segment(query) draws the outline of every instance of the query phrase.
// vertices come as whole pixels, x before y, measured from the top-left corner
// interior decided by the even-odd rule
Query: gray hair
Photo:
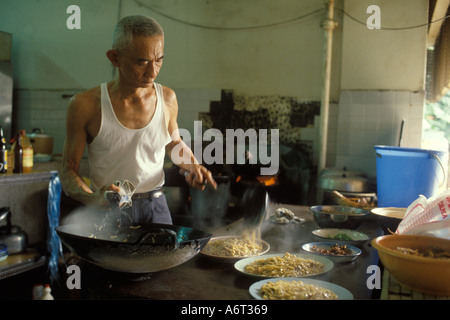
[[[133,36],[138,35],[147,36],[151,37],[160,35],[165,36],[162,28],[157,21],[152,18],[146,16],[138,15],[133,15],[122,18],[116,25],[113,34],[113,38],[112,49],[123,49],[129,46],[133,39]]]

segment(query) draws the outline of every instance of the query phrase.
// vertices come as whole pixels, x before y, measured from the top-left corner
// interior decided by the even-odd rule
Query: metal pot
[[[371,181],[367,177],[364,173],[355,171],[348,171],[345,167],[341,170],[337,169],[325,169],[320,175],[318,180],[317,193],[317,199],[318,203],[323,204],[324,197],[324,193],[328,191],[331,192],[335,190],[340,192],[355,193],[369,193],[373,191],[373,186]]]
[[[34,155],[39,154],[51,155],[53,152],[54,138],[51,136],[43,133],[43,129],[35,128],[31,134],[28,134],[31,143],[32,143]]]
[[[342,176],[340,175],[352,176],[367,177],[367,175],[363,172],[359,171],[349,170],[344,166],[343,168],[335,168],[337,167],[331,168],[325,168],[321,171],[320,175],[321,177],[328,176]]]
[[[19,226],[11,224],[11,213],[10,208],[6,207],[0,208],[0,221],[6,220],[7,224],[8,225],[0,227],[0,243],[7,245],[8,254],[15,254],[23,252],[26,250],[28,241],[28,236]]]
[[[324,190],[334,190],[346,192],[368,192],[370,189],[370,181],[366,178],[359,176],[348,176],[345,174],[340,175],[333,175],[322,177],[320,181],[319,187]]]

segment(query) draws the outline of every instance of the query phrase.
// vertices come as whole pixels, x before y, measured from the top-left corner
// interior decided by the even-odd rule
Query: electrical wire
[[[151,11],[168,19],[173,21],[194,27],[205,29],[213,30],[226,31],[237,31],[261,29],[273,27],[291,23],[298,21],[326,10],[326,8],[323,8],[315,10],[300,16],[298,16],[288,20],[262,25],[242,27],[221,27],[204,25],[190,22],[179,19],[171,16],[153,8],[143,3],[139,0],[134,0],[138,5],[146,8]],[[382,27],[376,30],[381,30],[396,31],[412,29],[428,26],[432,24],[440,21],[445,20],[450,17],[450,14],[444,17],[431,22],[422,24],[404,27]],[[366,22],[359,20],[340,8],[335,8],[335,10],[339,11],[353,21],[362,25],[367,26]]]
[[[253,26],[243,27],[223,27],[211,26],[193,23],[186,21],[173,17],[142,3],[142,2],[138,0],[134,0],[137,4],[146,8],[155,13],[173,21],[181,23],[187,25],[199,28],[212,30],[229,31],[239,31],[248,30],[261,29],[273,27],[291,23],[305,18],[311,16],[320,12],[325,11],[325,8],[318,9],[300,16],[287,20],[273,23],[269,24]]]
[[[438,22],[442,20],[445,20],[450,17],[450,15],[448,15],[444,17],[430,22],[417,25],[410,26],[404,27],[396,27],[398,28],[390,27],[382,27],[381,26],[379,30],[398,31],[403,30],[413,29],[422,27],[429,26],[434,23]],[[352,20],[356,22],[365,26],[367,25],[366,22],[361,21],[355,18],[346,12],[342,9],[338,8],[335,9],[339,11],[340,11],[346,16]]]

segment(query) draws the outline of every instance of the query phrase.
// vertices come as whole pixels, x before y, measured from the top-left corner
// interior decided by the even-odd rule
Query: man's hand
[[[211,185],[216,191],[217,187],[217,183],[213,178],[211,172],[203,166],[198,164],[193,164],[195,165],[190,166],[189,170],[184,169],[180,169],[180,174],[184,175],[187,183],[191,186],[200,190],[204,190],[207,184]]]
[[[107,191],[112,191],[117,193],[121,190],[120,189],[117,185],[113,184],[109,184],[111,185],[107,185],[103,186],[94,192],[93,197],[91,204],[92,206],[97,207],[103,209],[108,209],[111,207],[111,203],[107,200]]]

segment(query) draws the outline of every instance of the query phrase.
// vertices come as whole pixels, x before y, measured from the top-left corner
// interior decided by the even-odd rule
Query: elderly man
[[[132,209],[131,219],[135,223],[149,222],[171,224],[172,220],[164,195],[161,191],[164,180],[163,164],[166,150],[169,155],[191,160],[182,162],[179,166],[186,174],[186,182],[194,187],[202,189],[208,183],[215,188],[216,184],[209,171],[196,161],[190,149],[185,146],[176,149],[189,154],[172,154],[173,148],[178,144],[183,143],[178,133],[177,115],[178,107],[176,96],[173,90],[155,82],[163,63],[164,53],[164,34],[160,25],[153,19],[143,16],[128,16],[119,21],[114,30],[112,49],[105,54],[119,73],[116,79],[76,95],[70,100],[66,123],[66,140],[64,145],[61,180],[64,191],[71,197],[88,206],[106,209],[110,205],[105,196],[106,191],[120,191],[114,182],[119,180],[129,180],[136,188]],[[87,185],[79,174],[79,165],[87,143],[91,186]]]

